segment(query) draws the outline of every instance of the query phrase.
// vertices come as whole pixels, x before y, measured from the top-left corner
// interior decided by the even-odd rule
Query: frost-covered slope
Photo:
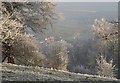
[[[3,64],[0,64],[3,67],[0,70],[1,72],[2,70],[2,80],[5,81],[52,81],[56,80],[61,81],[117,81],[117,79],[113,78],[108,78],[96,76],[83,74],[78,74],[65,71],[56,70],[45,68],[40,67],[24,66],[9,64],[1,63]]]

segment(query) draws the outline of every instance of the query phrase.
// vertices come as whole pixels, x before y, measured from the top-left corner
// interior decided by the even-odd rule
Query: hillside
[[[113,78],[108,78],[96,76],[91,75],[83,74],[69,73],[71,72],[57,70],[45,68],[40,67],[24,66],[19,65],[7,64],[3,63],[1,64],[0,65],[3,67],[0,70],[2,73],[2,81],[117,81],[117,79]]]

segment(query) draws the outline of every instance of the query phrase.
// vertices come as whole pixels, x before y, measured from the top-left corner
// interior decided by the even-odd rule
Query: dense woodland
[[[43,40],[37,40],[37,37],[27,31],[29,28],[35,34],[39,34],[39,38],[44,32],[44,30],[47,30],[48,26],[52,26],[52,24],[60,18],[58,13],[56,13],[55,8],[57,4],[53,2],[36,2],[38,3],[32,2],[1,2],[0,5],[0,38],[1,46],[2,58],[2,62],[4,62],[23,65],[37,66],[51,68],[55,69],[62,70],[79,73],[97,75],[109,77],[115,77],[117,76],[118,64],[118,22],[116,21],[111,21],[104,18],[99,19],[99,20],[95,19],[95,21],[92,27],[91,26],[91,30],[93,30],[94,37],[92,37],[86,40],[82,40],[80,36],[80,33],[78,33],[72,38],[71,36],[71,40],[66,40],[63,38],[56,38],[53,36],[48,37]]]

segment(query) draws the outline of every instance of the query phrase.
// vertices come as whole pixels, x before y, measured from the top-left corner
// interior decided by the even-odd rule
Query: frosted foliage
[[[15,37],[19,34],[20,34],[20,27],[23,27],[21,26],[23,25],[18,22],[14,20],[7,19],[3,18],[1,21],[3,22],[1,22],[2,26],[0,28],[0,42],[2,42],[12,44]],[[13,27],[14,27],[14,28],[13,29]]]
[[[97,36],[103,40],[107,41],[105,40],[110,41],[114,41],[118,40],[118,23],[111,23],[106,20],[107,19],[101,18],[103,19],[99,20],[96,19],[93,26],[92,27],[95,33],[95,34],[99,34]]]
[[[46,66],[49,67],[56,68],[54,69],[66,70],[68,62],[68,55],[67,46],[67,42],[66,41],[61,39],[60,41],[57,41],[53,38],[55,37],[49,37],[48,39],[47,37],[42,45],[44,46],[42,48],[43,52],[47,57]]]
[[[108,63],[104,57],[102,56],[101,55],[100,59],[95,60],[97,61],[98,68],[97,66],[97,72],[100,76],[113,77],[114,77],[114,75],[115,65],[113,65],[113,61],[112,60]]]
[[[12,56],[13,57],[22,64],[29,65],[37,65],[41,66],[42,62],[42,59],[44,62],[45,56],[39,52],[39,49],[37,44],[36,43],[37,40],[28,34],[26,34],[25,28],[31,28],[33,31],[38,32],[42,31],[42,29],[46,29],[47,25],[52,25],[52,19],[54,19],[54,8],[55,4],[52,2],[0,2],[0,41],[2,44],[2,56],[5,57],[7,56],[8,57]]]
[[[0,8],[4,16],[4,17],[8,17],[12,19],[16,18],[18,22],[19,20],[23,25],[24,23],[24,27],[22,28],[29,27],[34,31],[36,32],[42,31],[42,29],[44,29],[50,24],[51,26],[54,18],[55,20],[55,13],[54,9],[55,7],[55,3],[53,2],[31,2],[27,1],[29,2],[4,2],[0,4],[2,4],[1,8]]]
[[[15,59],[16,60],[16,64],[28,65],[37,66],[43,66],[45,60],[45,56],[41,53],[38,47],[38,43],[36,39],[30,35],[25,35],[27,34],[23,35],[18,35],[14,40],[14,42],[11,48],[12,51],[11,54]]]

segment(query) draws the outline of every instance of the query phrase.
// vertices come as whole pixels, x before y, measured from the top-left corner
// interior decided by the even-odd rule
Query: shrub
[[[15,59],[17,63],[15,64],[33,65],[34,66],[43,66],[45,60],[45,56],[39,51],[38,44],[36,39],[30,35],[26,34],[20,34],[14,38],[14,42],[11,46],[11,54]]]
[[[67,46],[67,42],[63,40],[57,41],[55,41],[54,37],[48,37],[50,38],[46,38],[42,45],[43,46],[42,49],[44,54],[46,55],[47,59],[46,64],[45,62],[45,67],[52,68],[60,70],[67,70],[68,60],[68,56],[67,52],[68,54]]]
[[[95,60],[97,61],[97,74],[99,74],[101,76],[110,77],[114,77],[115,76],[114,72],[115,68],[115,65],[113,65],[113,61],[112,60],[108,63],[104,57],[102,56],[101,55],[100,59]]]

